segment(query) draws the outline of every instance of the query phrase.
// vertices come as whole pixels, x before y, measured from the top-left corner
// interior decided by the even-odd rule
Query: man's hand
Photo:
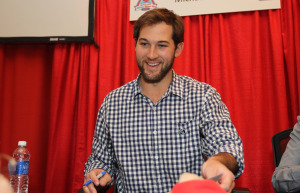
[[[13,193],[13,191],[12,187],[11,187],[9,182],[8,179],[6,179],[4,175],[0,174],[0,192],[3,193]]]
[[[225,153],[220,153],[220,154],[210,157],[203,165],[201,169],[203,177],[207,179],[208,178],[210,178],[219,174],[223,174],[220,180],[219,181],[220,185],[226,192],[230,193],[235,186],[235,182],[234,181],[235,177],[232,171],[227,168],[231,168],[234,172],[236,170],[237,164],[235,159],[231,154]]]
[[[178,182],[180,183],[183,182],[193,180],[203,180],[203,178],[195,174],[189,173],[185,172],[187,173],[183,173],[180,177]]]
[[[106,172],[106,174],[98,180],[97,175],[104,171],[103,169],[93,169],[92,171],[87,174],[85,179],[84,182],[84,183],[89,180],[91,179],[93,183],[92,183],[87,186],[83,186],[83,189],[85,193],[97,193],[97,191],[94,186],[99,186],[104,187],[110,184],[112,179],[110,175]]]

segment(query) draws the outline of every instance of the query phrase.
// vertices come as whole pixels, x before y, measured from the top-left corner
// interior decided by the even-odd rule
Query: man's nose
[[[157,55],[157,51],[155,47],[156,46],[151,46],[148,52],[147,58],[148,56],[149,59],[153,59],[157,58],[158,54]]]

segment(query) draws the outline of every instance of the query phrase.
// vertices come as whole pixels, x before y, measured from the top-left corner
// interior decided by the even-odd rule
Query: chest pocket
[[[200,129],[199,126],[195,120],[191,120],[191,121],[183,123],[181,122],[177,123],[176,131],[177,133],[177,137],[176,137],[180,145],[178,147],[183,151],[180,153],[184,153],[186,157],[187,156],[197,156],[197,152],[201,151],[200,141],[201,141],[200,133]]]
[[[170,139],[164,148],[166,150],[164,154],[164,160],[168,160],[165,163],[171,162],[171,165],[168,164],[170,172],[173,173],[170,171],[181,173],[187,171],[191,168],[195,168],[195,164],[199,164],[200,160],[202,156],[201,147],[201,143],[200,130],[199,126],[195,120],[192,120],[184,123],[180,122],[174,123],[171,130],[165,134],[170,136],[164,136],[165,139]]]

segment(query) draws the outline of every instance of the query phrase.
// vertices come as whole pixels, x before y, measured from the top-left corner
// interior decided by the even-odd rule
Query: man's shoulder
[[[191,77],[182,75],[178,75],[179,84],[185,88],[188,89],[194,89],[199,90],[199,89],[203,91],[204,90],[214,89],[210,84],[203,82],[201,82]]]
[[[136,82],[136,80],[133,80],[115,89],[108,93],[109,94],[105,97],[108,98],[112,98],[110,97],[117,98],[115,97],[119,98],[118,97],[122,98],[128,96],[132,96]]]

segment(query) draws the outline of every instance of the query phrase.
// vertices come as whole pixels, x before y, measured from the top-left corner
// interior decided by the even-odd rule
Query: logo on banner
[[[136,11],[138,10],[147,11],[151,9],[157,8],[157,4],[153,1],[155,0],[139,0],[136,6],[134,6]]]

